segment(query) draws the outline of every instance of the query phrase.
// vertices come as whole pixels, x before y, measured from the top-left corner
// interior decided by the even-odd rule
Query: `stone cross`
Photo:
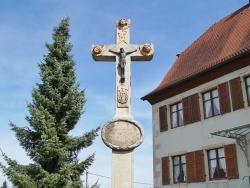
[[[152,59],[154,52],[153,44],[148,44],[140,45],[130,44],[130,35],[129,31],[130,25],[130,20],[122,19],[116,22],[116,44],[106,45],[92,45],[91,50],[92,56],[95,61],[116,61],[116,110],[113,118],[102,127],[102,139],[105,144],[112,149],[112,188],[133,188],[134,181],[133,172],[133,149],[137,147],[142,143],[144,136],[142,126],[136,121],[134,119],[131,113],[131,61],[149,61]]]

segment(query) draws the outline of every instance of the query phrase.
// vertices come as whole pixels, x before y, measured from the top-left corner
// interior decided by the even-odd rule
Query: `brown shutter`
[[[169,164],[169,157],[164,157],[161,159],[162,161],[161,160],[162,164],[162,185],[169,185],[170,183],[170,179]]]
[[[200,114],[199,101],[199,97],[197,92],[196,94],[195,94],[189,97],[191,97],[191,105],[190,103],[191,107],[191,115],[192,119],[191,122],[195,122],[200,121]]]
[[[196,182],[196,174],[195,159],[195,153],[193,152],[188,152],[190,153],[186,153],[186,161],[187,177],[187,182]]]
[[[228,179],[237,179],[239,178],[238,169],[237,161],[236,148],[235,144],[230,144],[232,145],[226,145],[225,148],[225,155],[226,161],[227,175]]]
[[[184,122],[185,125],[191,123],[191,112],[189,103],[190,97],[185,97],[187,98],[183,98],[182,102],[183,106],[183,110]]]
[[[198,150],[200,151],[190,152],[186,154],[186,158],[187,176],[187,181],[190,182],[201,182],[205,181],[205,177],[204,162],[203,152],[202,150]]]
[[[195,155],[196,169],[196,173],[197,177],[196,177],[197,182],[201,182],[205,181],[205,175],[204,162],[204,158],[203,151],[201,150],[197,151],[195,151]]]
[[[161,131],[166,131],[168,130],[167,115],[167,106],[165,105],[166,106],[161,106],[159,109],[159,115],[160,131],[163,132]]]
[[[195,94],[185,98],[184,97],[182,101],[183,105],[183,110],[184,120],[184,124],[187,124],[199,121],[200,119],[200,113],[199,102],[199,98],[198,93]]]
[[[232,98],[233,109],[234,111],[240,109],[244,107],[244,103],[243,98],[241,84],[240,77],[237,77],[237,78],[230,80],[230,86]]]
[[[229,93],[228,82],[223,83],[218,85],[218,90],[219,100],[220,104],[221,114],[223,114],[227,113],[231,111],[230,98]]]

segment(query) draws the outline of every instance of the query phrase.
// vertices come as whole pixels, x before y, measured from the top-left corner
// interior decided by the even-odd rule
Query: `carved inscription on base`
[[[113,120],[105,124],[103,128],[102,129],[102,137],[103,141],[106,145],[112,149],[117,150],[131,150],[138,146],[142,143],[144,135],[143,132],[142,127],[136,121],[132,120],[120,119],[116,119],[118,120]]]

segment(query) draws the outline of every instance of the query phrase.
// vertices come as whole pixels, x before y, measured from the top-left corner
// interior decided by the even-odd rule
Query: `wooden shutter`
[[[227,175],[228,179],[237,179],[239,178],[238,169],[237,161],[236,148],[235,144],[230,144],[232,145],[227,145],[223,148],[225,148],[225,157],[226,161]]]
[[[196,94],[195,94],[189,97],[191,97],[191,105],[190,103],[191,107],[191,115],[192,119],[191,122],[195,122],[200,121],[200,114],[199,101],[199,97],[197,92]]]
[[[197,182],[201,182],[205,181],[205,173],[204,162],[204,158],[203,151],[201,150],[197,151],[195,151],[195,155],[196,169],[196,176],[197,174],[196,178]]]
[[[185,125],[191,123],[191,112],[189,103],[190,97],[187,97],[182,100],[183,108],[184,123]]]
[[[169,157],[164,157],[161,159],[162,165],[162,185],[169,185],[170,183],[170,178],[169,163]]]
[[[184,123],[185,124],[187,124],[199,121],[200,119],[200,113],[199,102],[199,98],[198,93],[195,94],[185,98],[182,100],[183,106]]]
[[[203,152],[202,150],[198,150],[200,151],[190,152],[186,154],[186,158],[187,176],[187,181],[190,182],[201,182],[205,181],[205,176],[204,161]]]
[[[241,82],[240,77],[237,77],[237,78],[230,80],[230,87],[232,98],[233,109],[234,111],[240,109],[244,107],[243,95],[242,94]]]
[[[168,130],[167,115],[167,106],[165,105],[166,106],[161,106],[159,109],[159,115],[160,131],[163,132],[161,131],[166,131]]]
[[[227,113],[231,111],[230,98],[229,93],[228,82],[224,82],[226,83],[219,84],[218,87],[218,91],[220,106],[221,114],[223,114]]]
[[[196,173],[195,158],[195,153],[193,152],[188,152],[190,153],[186,153],[186,162],[187,178],[187,182],[196,182]]]

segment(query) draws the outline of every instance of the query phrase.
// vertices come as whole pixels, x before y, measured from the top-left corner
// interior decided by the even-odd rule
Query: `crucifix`
[[[92,45],[91,50],[92,56],[95,61],[115,61],[116,69],[116,101],[115,114],[113,118],[103,126],[101,135],[103,141],[108,147],[112,149],[112,188],[133,188],[134,186],[133,154],[133,150],[141,144],[144,138],[144,134],[142,126],[134,119],[131,113],[131,61],[149,61],[153,58],[154,50],[153,44],[149,44],[147,43],[143,45],[130,44],[130,35],[129,31],[130,25],[130,20],[122,19],[116,22],[116,44],[106,45]]]

